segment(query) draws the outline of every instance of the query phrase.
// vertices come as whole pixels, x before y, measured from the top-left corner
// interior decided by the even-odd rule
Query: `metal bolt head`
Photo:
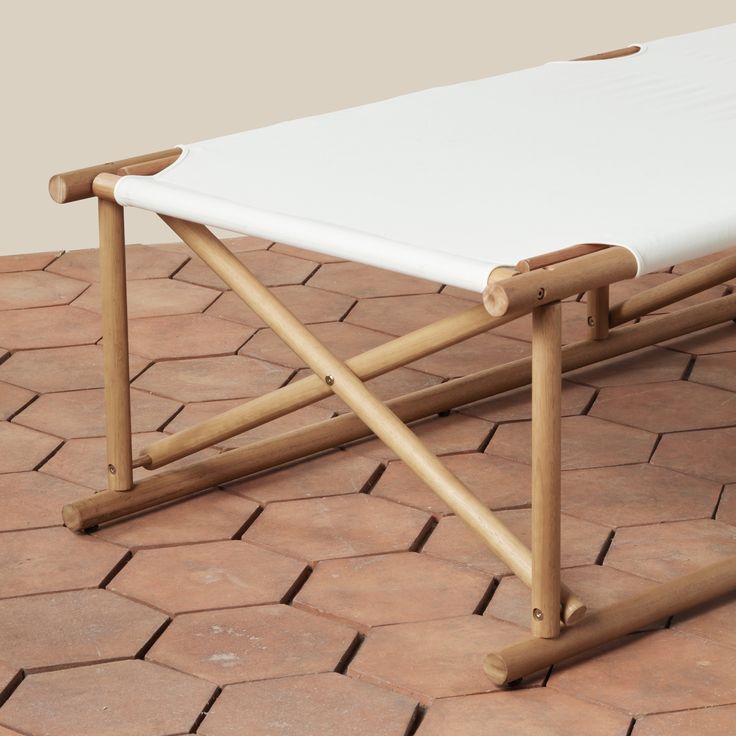
[[[335,380],[333,376],[332,375],[328,375],[324,378],[325,382],[328,386],[332,386],[334,384]]]
[[[116,473],[116,468],[113,464],[109,464],[107,470],[108,468],[108,472],[112,475],[115,475]]]
[[[547,291],[543,288],[539,288],[537,294],[537,299],[540,300],[544,299],[546,292]]]
[[[534,608],[532,613],[535,620],[540,621],[542,621],[544,617],[542,611],[538,608]]]
[[[595,318],[592,316],[588,316],[587,321],[588,326],[593,327],[595,326]]]

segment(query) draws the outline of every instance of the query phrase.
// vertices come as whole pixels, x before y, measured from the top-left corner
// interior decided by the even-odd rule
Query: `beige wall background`
[[[114,3],[86,0],[14,3],[6,10],[1,42],[3,174],[1,178],[2,224],[1,254],[88,247],[96,245],[95,203],[91,200],[60,206],[50,201],[45,186],[50,175],[56,172],[170,147],[174,145],[376,100],[437,85],[476,78],[736,21],[735,0],[615,0],[498,1],[494,0],[261,0],[180,2],[135,0]],[[134,211],[127,215],[128,242],[155,242],[173,239],[153,215]]]

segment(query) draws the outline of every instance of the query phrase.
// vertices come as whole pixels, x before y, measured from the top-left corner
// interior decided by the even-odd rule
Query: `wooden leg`
[[[669,616],[701,604],[736,589],[736,557],[732,557],[666,583],[656,585],[640,594],[616,603],[590,614],[575,627],[565,629],[557,639],[526,639],[487,656],[485,662],[485,671],[494,683],[503,685],[626,634],[635,631]]]
[[[600,340],[607,339],[609,332],[609,286],[606,285],[587,292],[587,320],[591,339]]]
[[[531,632],[537,637],[557,637],[560,630],[559,612],[560,606],[560,512],[561,462],[561,302],[554,302],[533,310],[532,357],[532,586]]]
[[[168,470],[148,477],[136,484],[136,493],[123,494],[104,491],[64,505],[63,520],[69,528],[78,531],[193,494],[202,490],[369,436],[371,432],[355,414],[344,414],[338,417],[310,425],[203,460],[194,462],[183,468]],[[563,371],[573,370],[731,320],[736,319],[736,293],[615,330],[607,341],[583,341],[565,346],[562,351]],[[422,389],[388,401],[387,406],[405,422],[410,422],[529,384],[531,377],[531,360],[525,358]]]
[[[133,488],[132,467],[129,371],[128,354],[127,304],[123,207],[101,198],[98,202],[102,301],[104,371],[107,453],[107,488],[112,491],[129,491]]]

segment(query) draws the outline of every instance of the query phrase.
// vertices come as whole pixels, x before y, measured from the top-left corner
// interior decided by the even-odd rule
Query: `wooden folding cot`
[[[98,197],[103,301],[108,489],[63,507],[65,525],[76,532],[237,478],[376,434],[531,588],[530,638],[485,657],[487,675],[500,685],[736,588],[736,558],[725,560],[587,615],[584,601],[560,582],[560,398],[562,373],[736,318],[736,293],[661,316],[644,316],[736,276],[736,255],[725,256],[611,306],[608,285],[724,249],[736,243],[736,138],[736,24],[497,77],[440,88],[54,176],[49,189],[57,203]],[[311,369],[314,374],[157,441],[133,459],[131,445],[123,207],[132,206],[154,211]],[[484,302],[341,362],[208,230],[208,225],[254,235],[481,292]],[[532,542],[529,550],[411,431],[408,422],[532,383]],[[532,355],[383,402],[363,382],[527,314],[532,313]],[[353,412],[133,482],[133,468],[155,469],[331,395],[338,395]],[[561,345],[562,300],[587,292],[589,340]]]

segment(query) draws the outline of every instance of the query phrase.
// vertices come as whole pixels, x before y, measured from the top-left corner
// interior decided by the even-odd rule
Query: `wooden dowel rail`
[[[736,276],[736,255],[728,256],[641,292],[611,307],[609,320],[612,327],[622,324],[705,290],[723,283]]]
[[[516,268],[517,272],[523,273],[552,266],[556,264],[606,249],[611,246],[602,244],[585,243],[587,244],[579,244],[521,260],[517,263]]]
[[[523,314],[529,312],[534,308],[553,301],[559,301],[576,294],[635,276],[637,271],[637,263],[631,252],[621,246],[612,246],[602,250],[559,263],[546,268],[541,268],[517,275],[505,280],[489,283],[484,292],[483,301],[490,314],[498,317],[508,313]]]
[[[610,294],[610,287],[608,285],[587,291],[587,320],[591,339],[600,340],[608,338],[610,326],[609,306]]]
[[[486,673],[495,684],[503,685],[533,673],[590,649],[659,621],[666,617],[699,605],[736,589],[736,557],[731,557],[665,583],[653,586],[648,590],[589,614],[575,627],[565,629],[557,639],[528,638],[487,656],[484,665]]]
[[[202,460],[193,462],[183,468],[163,471],[137,482],[134,493],[126,494],[104,491],[68,504],[63,508],[63,517],[67,527],[78,531],[198,492],[204,489],[367,437],[372,433],[353,413],[346,414],[304,427]],[[605,341],[584,341],[564,346],[562,350],[562,371],[569,371],[736,318],[736,293],[636,324],[619,328]],[[480,371],[389,400],[386,405],[405,422],[411,422],[526,385],[531,380],[531,359],[524,358],[509,363]]]
[[[52,199],[58,203],[66,203],[85,199],[94,196],[92,185],[95,178],[103,172],[113,173],[130,166],[156,160],[176,158],[181,154],[181,148],[172,148],[142,155],[57,174],[51,177],[49,184],[49,192]]]

